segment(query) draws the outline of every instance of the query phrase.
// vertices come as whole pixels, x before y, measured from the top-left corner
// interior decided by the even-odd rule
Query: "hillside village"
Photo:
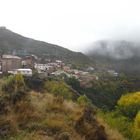
[[[91,67],[88,67],[83,70],[73,69],[71,66],[71,64],[66,64],[61,60],[56,60],[46,59],[44,63],[41,62],[39,58],[35,55],[30,55],[22,57],[21,57],[14,55],[2,55],[0,62],[1,75],[8,73],[9,74],[14,74],[20,73],[25,76],[31,76],[35,73],[37,73],[40,78],[45,78],[50,77],[52,78],[60,76],[74,77],[80,81],[81,86],[86,86],[91,87],[90,82],[94,80],[98,80],[98,76],[95,74],[94,73],[94,68],[90,66]]]
[[[94,140],[95,133],[99,138],[96,140],[103,140],[102,136],[104,136],[105,140],[118,140],[118,136],[120,140],[126,140],[122,136],[132,139],[138,136],[135,140],[139,140],[139,126],[137,126],[139,114],[139,95],[140,85],[139,87],[140,79],[137,77],[125,77],[125,75],[118,74],[114,69],[104,69],[103,73],[95,67],[89,65],[86,67],[79,69],[74,68],[71,63],[66,63],[60,59],[46,59],[43,61],[37,55],[30,55],[22,56],[5,54],[1,56],[0,63],[1,82],[0,115],[4,117],[0,121],[0,138],[6,137],[9,140],[13,137],[17,140],[27,137],[27,139],[32,138],[32,133],[35,132],[34,137],[39,136],[35,140],[39,139],[41,137],[44,139],[52,138],[49,140],[62,140],[60,139],[54,139],[65,133],[74,140],[85,140]],[[135,107],[129,109],[125,101],[131,97],[137,99],[136,106],[138,103],[138,108],[133,116],[133,111]],[[90,110],[83,109],[87,107],[93,107],[92,116]],[[126,113],[130,110],[130,114],[132,109],[132,116],[130,116]],[[113,126],[117,131],[112,132]],[[132,98],[132,102],[130,99],[130,105],[134,103]],[[135,121],[129,121],[131,117]],[[27,134],[30,136],[24,136],[23,133]],[[16,123],[12,125],[13,120]],[[135,128],[134,131],[129,131]],[[122,110],[123,105],[125,108]],[[19,136],[19,139],[15,138]],[[17,125],[15,130],[15,125]],[[138,111],[138,115],[136,115]]]
[[[0,29],[0,140],[140,140],[140,24],[139,7],[140,1],[136,0],[118,0],[114,1],[108,0],[104,1],[94,0],[87,1],[75,0],[62,0],[58,1],[52,0],[25,0],[21,1],[17,0],[2,0],[0,11],[1,16]]]
[[[28,140],[30,136],[32,140],[32,133],[36,140],[40,138],[53,140],[64,134],[66,134],[74,140],[92,140],[97,135],[97,140],[104,140],[99,136],[104,136],[108,138],[107,140],[126,140],[122,137],[138,140],[140,139],[139,127],[137,124],[139,123],[139,98],[140,84],[140,78],[136,72],[135,75],[128,74],[124,71],[120,71],[111,65],[100,63],[98,65],[94,62],[99,59],[90,57],[84,61],[87,57],[82,54],[72,52],[63,48],[56,52],[56,47],[50,46],[50,50],[40,42],[35,45],[31,43],[32,41],[26,38],[23,42],[24,46],[20,45],[16,42],[18,39],[13,40],[5,44],[8,44],[7,48],[1,44],[0,55],[0,83],[1,81],[0,90],[1,90],[0,94],[0,139],[4,137],[10,140],[13,136],[16,140],[20,140],[26,136]],[[130,110],[124,100],[126,100],[131,98],[137,98],[138,102],[130,101]],[[85,109],[92,106],[93,112]],[[36,47],[39,47],[39,53],[36,53]],[[133,103],[137,105],[138,107],[137,111],[134,106]],[[27,50],[28,46],[32,46],[31,50]],[[93,125],[89,120],[95,120]],[[113,128],[118,131],[112,133]],[[116,60],[111,64],[116,65]],[[6,41],[11,39],[11,36],[8,40],[6,35]],[[12,48],[10,47],[17,46],[17,48]],[[126,109],[122,110],[123,105]],[[108,130],[108,124],[111,129]],[[92,64],[89,60],[93,60]],[[90,119],[86,117],[90,115]],[[40,45],[43,48],[40,50]],[[14,42],[18,44],[11,44]],[[130,92],[132,94],[129,98]],[[95,128],[91,127],[95,125]],[[21,133],[25,133],[25,136]],[[55,139],[56,140],[62,140],[60,139]],[[124,65],[119,65],[124,67]],[[133,110],[135,110],[133,115]],[[130,112],[130,117],[128,112]],[[9,31],[7,31],[9,35]],[[77,62],[77,58],[79,58]]]
[[[92,95],[88,93],[90,88],[92,89],[93,87],[97,88],[96,83],[100,83],[100,79],[96,70],[91,66],[79,69],[73,68],[71,63],[66,64],[61,60],[55,59],[57,60],[46,59],[45,62],[41,61],[40,58],[35,55],[29,55],[22,57],[17,56],[19,55],[5,55],[7,54],[1,56],[0,62],[1,76],[6,78],[1,78],[1,89],[2,93],[0,98],[2,102],[0,102],[1,109],[0,110],[0,115],[3,117],[0,121],[0,138],[7,138],[7,140],[12,140],[9,138],[13,137],[18,140],[19,136],[19,140],[25,138],[29,139],[29,137],[36,140],[42,138],[42,139],[59,140],[64,140],[65,136],[69,140],[95,140],[92,138],[97,137],[96,140],[113,140],[108,129],[102,125],[103,123],[95,119],[96,109],[92,102],[86,95]],[[72,85],[68,84],[62,80],[57,80],[57,79],[66,77],[69,79],[74,77],[79,81],[80,85],[80,89],[75,89]],[[117,73],[113,70],[109,70],[107,71],[110,75],[117,76]],[[15,129],[13,123],[13,120],[17,126]],[[85,94],[82,96],[82,90],[84,89]],[[28,136],[23,136],[24,131]],[[117,134],[114,130],[113,135]],[[39,84],[40,81],[44,83],[43,84]],[[93,103],[97,101],[94,98]],[[35,78],[36,82],[32,82]],[[32,136],[33,132],[36,134]],[[96,97],[98,101],[98,97],[96,96]],[[37,86],[37,89],[34,87]],[[94,81],[96,81],[94,85]],[[12,119],[10,118],[12,115]],[[117,138],[113,139],[117,140]]]

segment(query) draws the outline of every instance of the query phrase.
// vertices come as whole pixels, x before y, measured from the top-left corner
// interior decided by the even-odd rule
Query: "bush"
[[[61,96],[65,99],[71,99],[72,98],[72,94],[73,94],[70,90],[68,86],[64,83],[62,82],[52,81],[48,81],[47,83],[46,81],[45,88],[48,92],[52,93],[57,96]]]
[[[85,95],[80,96],[77,100],[78,104],[82,106],[91,106],[92,104],[91,100]]]
[[[67,78],[66,81],[66,83],[72,87],[74,89],[78,91],[82,90],[81,89],[79,80],[74,77],[70,77],[72,78]]]
[[[4,82],[2,86],[2,91],[8,93],[10,93],[14,91],[15,89],[15,77],[13,75],[6,77],[4,80]]]
[[[99,113],[98,111],[98,116],[104,119],[106,123],[110,126],[112,127],[110,128],[115,130],[116,129],[124,136],[130,139],[132,139],[133,132],[132,131],[133,124],[127,117],[123,116],[117,111],[108,112],[104,112],[100,111]]]
[[[130,118],[134,118],[140,109],[140,92],[138,92],[131,94],[123,95],[118,102],[118,109],[126,116]]]
[[[18,74],[14,76],[12,75],[11,75],[4,79],[4,84],[2,86],[2,91],[6,92],[7,93],[14,93],[18,91],[24,91],[25,89],[25,84],[23,76],[20,74]]]
[[[33,77],[35,76],[31,77],[24,77],[25,82],[28,89],[36,91],[41,92],[45,89],[43,89],[44,87],[44,80],[40,79],[37,77]]]
[[[18,91],[24,91],[25,89],[25,84],[23,76],[20,74],[16,74],[15,77],[15,87],[16,85],[15,90]]]

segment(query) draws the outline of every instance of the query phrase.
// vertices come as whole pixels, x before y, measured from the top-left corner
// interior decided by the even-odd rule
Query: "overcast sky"
[[[82,51],[89,45],[93,42],[97,40],[110,39],[119,39],[136,40],[140,40],[140,0],[0,0],[0,26],[5,26],[13,31],[28,37],[60,45],[76,51]]]

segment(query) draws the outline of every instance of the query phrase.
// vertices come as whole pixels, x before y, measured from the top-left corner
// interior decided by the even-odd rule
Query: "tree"
[[[82,90],[81,89],[79,80],[74,77],[73,77],[66,79],[67,84],[69,85],[74,89],[78,91]]]
[[[118,109],[126,116],[130,118],[134,118],[140,109],[140,92],[135,92],[135,93],[123,95],[118,102]]]

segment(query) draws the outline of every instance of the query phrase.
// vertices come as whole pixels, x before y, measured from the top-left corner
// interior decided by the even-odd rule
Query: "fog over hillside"
[[[131,42],[122,40],[120,41],[113,41],[103,40],[101,41],[97,41],[92,44],[94,45],[92,45],[87,49],[86,54],[88,54],[90,56],[97,56],[97,55],[99,56],[111,58],[119,60],[119,59],[123,59],[123,60],[132,58],[137,57],[139,58],[140,56],[140,43],[136,42]]]

